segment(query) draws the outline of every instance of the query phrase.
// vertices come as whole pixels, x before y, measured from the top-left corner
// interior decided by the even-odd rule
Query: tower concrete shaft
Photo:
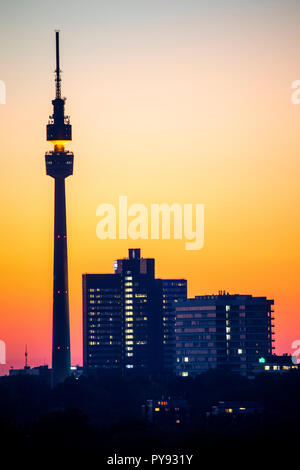
[[[54,386],[59,383],[64,381],[70,373],[70,338],[69,315],[68,278],[67,241],[66,217],[65,182],[64,178],[56,177],[55,182],[54,244],[54,270],[53,293],[53,327],[52,350],[52,382]]]

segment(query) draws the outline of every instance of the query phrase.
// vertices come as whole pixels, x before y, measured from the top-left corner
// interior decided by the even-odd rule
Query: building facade
[[[121,276],[121,307],[123,322],[123,363],[125,370],[131,369],[137,372],[157,373],[162,371],[163,362],[162,357],[162,340],[163,336],[162,323],[162,295],[159,281],[155,279],[155,261],[151,258],[141,258],[139,249],[129,249],[129,257],[124,259],[120,259],[115,262],[115,274]]]
[[[222,367],[247,376],[252,376],[259,357],[272,354],[273,347],[272,314],[272,306],[274,302],[264,297],[253,297],[249,295],[231,295],[220,291],[218,295],[199,296],[176,303],[175,348],[175,357],[174,370],[177,375],[186,376],[194,376],[211,369]]]
[[[123,342],[121,300],[121,276],[112,274],[85,274],[83,277],[83,354],[84,370],[96,369],[121,371],[122,366],[122,346]]]
[[[177,302],[180,301],[186,300],[187,296],[187,281],[184,279],[162,279],[161,283],[163,302],[162,306],[163,310],[163,351],[164,371],[171,373],[173,372],[173,368],[175,353],[175,307]]]

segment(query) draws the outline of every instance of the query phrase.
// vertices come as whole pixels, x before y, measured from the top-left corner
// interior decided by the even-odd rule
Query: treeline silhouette
[[[300,371],[290,371],[283,374],[261,374],[252,380],[221,370],[214,370],[193,378],[160,377],[156,378],[134,377],[103,377],[99,376],[72,378],[52,390],[44,379],[33,376],[0,377],[0,440],[2,448],[25,450],[27,454],[43,451],[45,455],[55,451],[66,450],[70,457],[82,452],[88,457],[96,451],[100,462],[104,466],[107,457],[116,453],[124,456],[175,453],[193,453],[195,457],[193,463],[200,462],[203,455],[210,456],[211,461],[222,461],[230,456],[231,462],[242,452],[250,459],[256,459],[263,454],[271,461],[276,460],[280,451],[290,456],[293,450],[299,448],[300,404],[299,398],[300,384]],[[152,425],[142,418],[141,406],[148,398],[159,399],[163,397],[184,397],[192,409],[189,423]],[[211,410],[211,406],[222,400],[255,401],[263,406],[263,413],[239,416],[207,416],[206,412]]]

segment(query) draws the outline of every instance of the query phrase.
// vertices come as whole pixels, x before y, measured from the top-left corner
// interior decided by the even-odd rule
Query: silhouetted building
[[[253,401],[219,401],[217,405],[212,406],[211,412],[207,414],[215,416],[227,414],[232,416],[253,414],[262,413],[264,410],[263,406],[257,402]]]
[[[176,343],[176,349],[175,374],[183,376],[194,376],[210,369],[221,367],[243,375],[252,376],[259,357],[272,354],[272,306],[274,302],[263,297],[253,297],[249,295],[231,295],[220,292],[219,295],[211,295],[199,296],[176,303],[176,325],[175,329]]]
[[[9,371],[9,376],[26,376],[24,375],[37,376],[43,378],[50,384],[51,380],[51,369],[48,368],[48,365],[42,365],[44,366],[39,366],[31,368],[30,366],[26,366],[22,369],[17,369],[11,368]]]
[[[54,110],[52,116],[50,116],[47,128],[47,141],[51,141],[54,146],[54,150],[47,152],[45,156],[46,166],[46,174],[54,178],[55,186],[54,221],[54,260],[53,293],[53,327],[52,350],[52,382],[53,386],[65,380],[70,374],[70,343],[69,310],[68,271],[67,248],[66,211],[65,188],[65,178],[73,174],[73,153],[65,150],[65,143],[72,140],[70,118],[64,114],[65,98],[61,98],[61,73],[59,59],[59,32],[56,32],[56,94],[55,98],[52,102]]]
[[[165,371],[165,363],[171,364],[171,355],[174,348],[174,338],[169,330],[174,319],[175,312],[171,305],[171,300],[176,299],[176,292],[181,296],[186,296],[186,280],[167,280],[155,279],[155,260],[148,258],[141,258],[139,249],[129,249],[129,257],[115,261],[115,274],[83,274],[83,336],[84,366],[86,371],[99,370],[157,374]]]
[[[145,420],[152,424],[188,424],[190,421],[190,407],[188,403],[185,399],[178,398],[173,399],[169,397],[166,400],[163,396],[162,399],[156,400],[148,399],[144,405],[142,405],[142,414]]]
[[[267,372],[268,373],[283,373],[289,371],[293,369],[298,370],[299,368],[299,364],[294,364],[292,360],[292,356],[287,354],[279,355],[268,355],[259,357],[253,369],[255,373]]]
[[[77,365],[75,366],[71,366],[71,376],[76,379],[79,379],[84,373],[84,368],[81,366]]]

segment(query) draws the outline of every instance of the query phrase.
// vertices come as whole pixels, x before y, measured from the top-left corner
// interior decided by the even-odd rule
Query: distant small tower
[[[65,143],[72,140],[72,131],[69,117],[64,115],[65,98],[61,98],[61,75],[59,55],[59,32],[56,30],[56,71],[55,69],[56,94],[55,98],[52,102],[54,110],[53,115],[49,117],[49,121],[47,127],[47,141],[50,141],[54,146],[54,150],[46,153],[45,157],[46,163],[46,174],[54,178],[55,184],[54,231],[54,271],[53,294],[53,327],[52,350],[52,387],[62,382],[70,375],[70,338],[69,315],[68,272],[67,248],[66,212],[65,189],[65,178],[73,174],[73,153],[65,150]]]
[[[26,343],[25,350],[25,365],[24,369],[30,369],[30,366],[28,366],[28,352],[27,345]]]

